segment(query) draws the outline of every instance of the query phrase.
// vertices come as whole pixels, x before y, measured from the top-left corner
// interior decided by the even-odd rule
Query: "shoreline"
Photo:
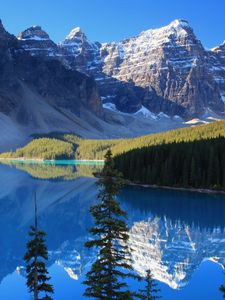
[[[159,189],[170,190],[181,191],[194,192],[206,194],[224,194],[225,196],[225,190],[217,190],[204,188],[182,187],[165,186],[155,185],[145,184],[132,182],[128,180],[126,180],[126,185],[130,186],[134,186],[146,188]],[[104,160],[92,160],[88,159],[76,160],[62,160],[47,160],[36,158],[26,158],[23,157],[19,158],[0,158],[0,162],[3,161],[7,161],[25,163],[46,163],[61,164],[68,164],[75,163],[73,164],[86,163],[95,163],[93,162],[100,163],[104,164]]]
[[[104,160],[97,160],[83,159],[79,160],[75,159],[74,160],[70,159],[59,159],[55,160],[47,159],[48,160],[37,158],[28,158],[23,157],[19,158],[0,158],[0,161],[4,161],[4,160],[8,161],[21,162],[29,162],[40,163],[49,162],[53,163],[62,162],[69,162],[67,163],[75,162],[73,163],[80,162],[93,162],[104,163]]]
[[[179,191],[183,191],[194,192],[206,194],[224,194],[225,196],[225,191],[223,190],[217,190],[202,188],[190,188],[166,186],[155,185],[141,184],[135,183],[128,181],[126,184],[129,186],[137,186],[146,188],[159,189],[172,190]]]

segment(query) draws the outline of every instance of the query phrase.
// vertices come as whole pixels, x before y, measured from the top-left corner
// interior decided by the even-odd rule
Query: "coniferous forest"
[[[138,148],[118,155],[114,158],[116,167],[123,172],[125,178],[131,180],[132,182],[145,184],[165,186],[202,188],[219,189],[225,189],[225,137],[217,137],[219,138],[206,139],[187,142],[175,142],[168,144],[164,144],[153,146]]]
[[[134,138],[114,139],[109,140],[105,139],[87,139],[78,137],[72,134],[53,133],[45,135],[35,135],[33,140],[23,147],[18,149],[14,152],[9,152],[0,154],[0,158],[28,158],[48,160],[49,159],[53,160],[62,159],[103,159],[108,149],[111,149],[114,156],[137,148],[155,146],[165,144],[170,144],[195,141],[221,137],[225,137],[225,120],[191,127],[172,130],[155,134],[151,134],[144,136]]]
[[[166,186],[220,189],[224,189],[225,185],[225,159],[224,155],[225,145],[225,121],[219,121],[213,123],[187,128],[172,130],[167,132],[149,135],[131,139],[101,140],[95,140],[79,138],[71,134],[53,134],[46,136],[39,136],[22,148],[18,149],[14,152],[0,154],[0,158],[19,158],[50,159],[54,160],[61,159],[103,159],[108,149],[111,149],[114,156],[117,169],[123,172],[125,178],[137,183]]]

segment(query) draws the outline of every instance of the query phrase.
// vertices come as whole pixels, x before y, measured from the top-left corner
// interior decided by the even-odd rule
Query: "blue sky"
[[[32,25],[41,25],[49,34],[52,39],[57,42],[63,40],[72,28],[80,26],[90,40],[103,42],[116,40],[120,40],[127,37],[135,35],[144,30],[163,26],[175,19],[180,18],[188,20],[198,37],[206,48],[210,48],[222,43],[225,39],[225,0],[40,0],[36,1],[28,0],[2,0],[0,3],[0,16],[6,29],[11,33],[16,34],[21,31]]]

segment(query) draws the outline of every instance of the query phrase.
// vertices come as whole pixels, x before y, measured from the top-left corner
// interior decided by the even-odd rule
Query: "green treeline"
[[[97,139],[87,139],[81,138],[69,133],[53,133],[46,135],[36,135],[32,141],[22,148],[17,149],[15,152],[2,153],[0,157],[5,158],[6,157],[11,158],[19,157],[47,159],[88,159],[92,160],[99,159],[103,159],[108,149],[111,149],[113,155],[116,155],[138,148],[167,144],[194,141],[220,137],[225,137],[225,121],[218,121],[212,123],[185,128],[178,129],[156,134],[152,134],[135,138],[125,139],[113,139],[109,140]]]
[[[155,146],[138,148],[114,157],[116,168],[123,172],[125,178],[137,183],[166,186],[181,187],[207,188],[216,189],[225,189],[225,137],[219,137],[217,138],[212,138],[187,142],[175,142],[168,144],[163,144]]]
[[[87,139],[77,138],[71,135],[64,135],[64,141],[71,141],[71,139],[76,139],[75,145],[77,145],[75,155],[77,159],[103,159],[106,152],[110,148],[114,156],[115,155],[137,148],[171,143],[178,142],[200,140],[210,138],[215,138],[221,136],[225,137],[225,121],[218,121],[212,123],[191,127],[172,130],[165,132],[127,139],[100,140]]]
[[[73,159],[74,155],[74,145],[68,142],[62,141],[58,139],[52,138],[39,138],[33,140],[25,146],[22,148],[17,149],[15,152],[9,152],[1,154],[0,157],[7,158],[23,158],[23,157],[27,158],[48,160],[67,159]]]

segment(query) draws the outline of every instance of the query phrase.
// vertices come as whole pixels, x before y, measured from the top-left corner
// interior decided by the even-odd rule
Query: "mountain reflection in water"
[[[0,257],[1,261],[0,276],[0,281],[16,270],[24,276],[23,262],[28,228],[33,221],[33,195],[35,190],[37,194],[40,227],[47,232],[47,240],[49,251],[49,266],[56,265],[63,268],[72,279],[77,280],[82,276],[84,269],[92,262],[96,255],[94,251],[87,250],[84,246],[85,241],[90,238],[88,231],[92,224],[92,219],[89,213],[89,208],[96,200],[97,190],[95,180],[92,176],[93,171],[99,170],[102,166],[72,165],[68,166],[37,164],[11,164],[9,165],[0,165],[0,236],[1,240]],[[141,274],[149,267],[156,279],[175,289],[186,286],[202,262],[209,259],[221,265],[225,264],[225,237],[224,233],[225,223],[225,195],[210,195],[190,192],[132,187],[125,187],[118,198],[123,208],[128,211],[130,232],[129,244],[132,248],[133,268]]]

